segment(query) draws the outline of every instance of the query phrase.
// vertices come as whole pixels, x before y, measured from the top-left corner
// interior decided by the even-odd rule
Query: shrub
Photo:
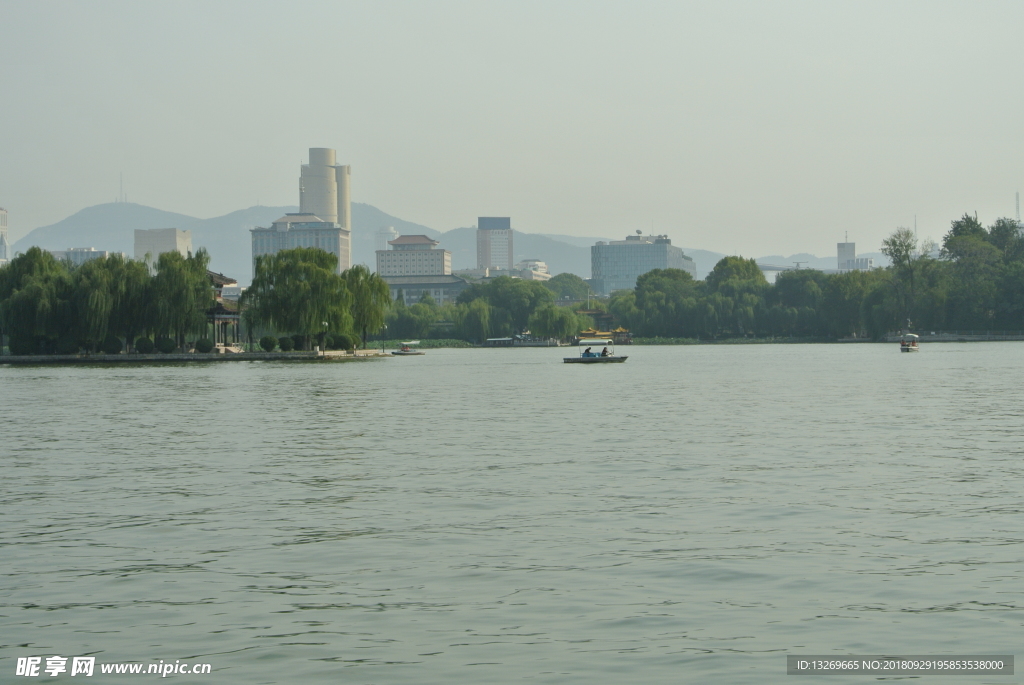
[[[297,350],[302,350],[306,349],[307,336],[299,335],[292,336],[293,348]]]
[[[12,334],[9,339],[9,350],[12,355],[29,355],[38,354],[38,343],[35,337]]]
[[[138,353],[145,354],[151,354],[155,348],[154,342],[149,337],[139,337],[135,342],[135,348]]]
[[[210,340],[206,338],[201,338],[195,342],[195,348],[197,352],[205,354],[211,352],[214,348],[214,343]]]
[[[355,344],[353,336],[351,336],[345,333],[339,333],[334,335],[332,348],[335,349],[348,350],[352,350]]]
[[[104,340],[101,347],[102,352],[112,355],[121,353],[123,348],[121,340],[116,336],[112,335],[108,335]]]
[[[278,344],[282,352],[288,352],[294,349],[294,342],[292,338],[285,336],[278,339]]]
[[[78,341],[74,336],[64,336],[56,341],[54,349],[57,354],[62,355],[68,355],[77,354],[79,351],[81,346]]]
[[[268,335],[262,337],[259,341],[259,345],[264,351],[269,352],[273,351],[278,345],[278,341],[275,337]]]
[[[155,345],[156,349],[160,352],[166,354],[174,352],[177,346],[173,339],[166,337],[161,337],[156,340]]]

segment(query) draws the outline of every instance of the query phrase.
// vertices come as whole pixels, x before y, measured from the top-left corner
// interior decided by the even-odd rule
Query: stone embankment
[[[146,363],[191,362],[260,361],[305,360],[332,360],[337,361],[388,357],[392,356],[376,350],[358,350],[354,353],[343,351],[327,351],[214,353],[187,353],[153,354],[124,353],[120,354],[32,355],[13,356],[9,355],[0,357],[0,364],[67,364],[90,363]]]

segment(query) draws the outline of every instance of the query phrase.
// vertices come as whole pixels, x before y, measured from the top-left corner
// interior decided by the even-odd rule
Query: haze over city
[[[10,211],[11,241],[91,205],[112,201],[123,190],[130,201],[192,216],[212,217],[253,205],[293,205],[297,194],[298,170],[310,146],[336,147],[339,163],[352,165],[352,199],[442,231],[474,224],[477,216],[510,216],[520,232],[619,237],[638,229],[668,234],[676,244],[749,256],[806,252],[829,256],[847,232],[861,251],[873,251],[896,226],[918,226],[921,237],[941,239],[952,219],[976,210],[984,222],[1015,214],[1014,193],[1024,186],[1020,38],[1024,7],[1014,3],[821,3],[391,2],[318,2],[36,3],[3,1],[0,10],[4,126],[0,128],[0,204]]]

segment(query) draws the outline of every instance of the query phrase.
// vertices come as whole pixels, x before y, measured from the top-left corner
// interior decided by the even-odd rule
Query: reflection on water
[[[95,655],[100,662],[188,659],[212,663],[218,682],[508,683],[785,682],[785,653],[1012,653],[1020,627],[1022,532],[1022,346],[1011,343],[929,345],[920,355],[900,355],[893,345],[633,347],[626,365],[562,365],[563,349],[438,350],[419,357],[351,363],[247,363],[137,367],[0,367],[4,413],[0,491],[2,670],[12,674],[16,656]]]

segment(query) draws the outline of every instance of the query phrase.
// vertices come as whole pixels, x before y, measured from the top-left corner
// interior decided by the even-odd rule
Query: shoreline
[[[250,361],[352,361],[369,359],[390,358],[391,354],[384,354],[375,350],[358,350],[354,354],[344,351],[259,352],[225,353],[198,353],[144,354],[132,353],[112,354],[38,355],[8,355],[0,356],[0,364],[50,364],[131,363],[206,362]]]

